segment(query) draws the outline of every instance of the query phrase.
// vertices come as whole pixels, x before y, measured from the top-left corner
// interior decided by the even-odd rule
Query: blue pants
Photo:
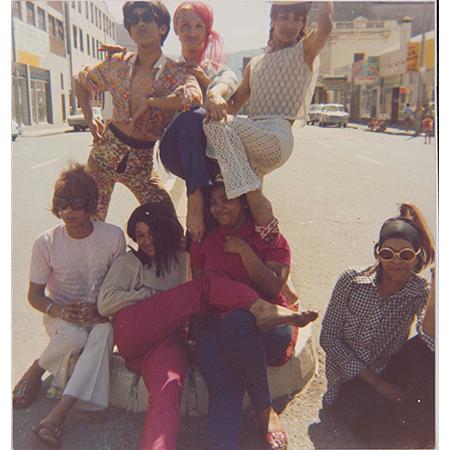
[[[206,113],[203,108],[192,108],[192,109],[179,115],[168,129],[160,142],[160,158],[165,168],[170,172],[186,181],[187,193],[191,194],[199,188],[203,188],[211,185],[215,177],[219,172],[218,164],[215,160],[211,159],[206,156],[206,148],[207,142],[203,127],[203,123]]]
[[[291,328],[287,326],[280,326],[268,332],[262,333],[257,329],[254,316],[247,311],[239,310],[227,314],[222,320],[211,319],[199,332],[197,338],[197,346],[198,364],[207,385],[209,394],[208,427],[209,450],[235,450],[238,445],[244,394],[247,390],[256,412],[269,407],[272,403],[268,386],[266,365],[277,361],[282,357],[291,340]]]

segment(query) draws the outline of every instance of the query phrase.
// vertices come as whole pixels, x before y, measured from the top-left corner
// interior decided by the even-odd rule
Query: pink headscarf
[[[173,22],[176,23],[179,13],[184,10],[191,10],[201,18],[206,28],[206,35],[202,51],[199,56],[197,63],[200,64],[203,59],[207,59],[218,65],[223,63],[227,57],[223,52],[223,39],[221,35],[212,29],[213,25],[213,11],[211,7],[202,1],[183,1],[176,9],[173,18]]]

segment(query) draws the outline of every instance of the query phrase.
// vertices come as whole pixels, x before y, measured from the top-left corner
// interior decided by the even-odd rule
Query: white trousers
[[[204,123],[204,129],[208,142],[207,156],[217,159],[225,185],[226,194],[229,199],[238,197],[248,192],[262,188],[262,177],[283,165],[291,155],[294,143],[291,126],[288,120],[278,117],[268,119],[254,120],[240,116],[228,116],[228,123],[211,121]]]
[[[110,377],[110,362],[113,346],[113,328],[110,322],[96,324],[89,326],[82,326],[67,322],[61,319],[44,315],[44,325],[49,336],[50,340],[39,360],[39,365],[51,373],[54,377],[53,384],[64,390],[63,394],[79,399],[76,406],[83,409],[98,410],[106,408],[108,404]]]

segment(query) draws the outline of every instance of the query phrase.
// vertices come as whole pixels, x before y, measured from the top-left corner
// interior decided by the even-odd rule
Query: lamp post
[[[423,71],[425,51],[425,46],[426,11],[426,3],[423,3],[422,22],[422,30],[421,39],[420,56],[418,74],[418,85],[416,107],[415,122],[415,135],[418,136],[421,130],[421,116],[420,112],[423,99]]]

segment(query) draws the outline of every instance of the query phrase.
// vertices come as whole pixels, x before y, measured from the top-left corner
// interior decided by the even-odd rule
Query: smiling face
[[[146,8],[136,7],[131,11],[130,16],[136,17],[137,22],[132,24],[130,22],[129,34],[133,41],[139,46],[156,45],[161,46],[162,39],[168,29],[166,25],[159,26],[150,10]]]
[[[380,262],[383,276],[382,277],[397,283],[406,283],[415,267],[417,263],[417,256],[415,256],[410,260],[407,261],[403,259],[397,254],[393,259],[388,261],[378,258]],[[408,240],[399,238],[392,238],[384,241],[380,246],[379,251],[387,247],[397,253],[404,249],[409,249],[415,252],[413,245]]]
[[[135,227],[135,240],[138,245],[140,250],[149,257],[155,256],[154,238],[150,228],[146,223],[142,222],[138,222]]]
[[[272,39],[276,42],[290,46],[296,44],[299,36],[305,25],[306,16],[295,14],[293,11],[289,12],[281,10],[278,14],[276,18],[272,20],[273,32]]]
[[[182,48],[182,52],[188,52],[190,53],[202,51],[206,37],[206,26],[202,19],[192,10],[184,9],[177,14],[176,21],[174,24],[174,30],[180,41]]]
[[[214,187],[214,188],[211,194],[210,212],[220,225],[230,229],[236,229],[243,225],[246,221],[248,216],[247,211],[241,199],[239,198],[229,200],[226,196],[224,187],[221,185]]]

